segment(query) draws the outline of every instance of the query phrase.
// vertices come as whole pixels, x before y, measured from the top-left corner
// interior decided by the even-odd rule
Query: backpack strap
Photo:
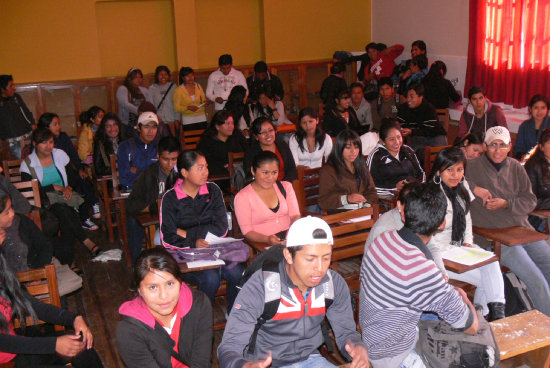
[[[31,166],[31,161],[29,156],[27,156],[24,160],[25,164],[26,162],[27,168],[28,168],[33,179],[37,179],[38,180],[37,174],[34,168],[34,167]]]
[[[278,188],[285,199],[286,199],[286,194],[287,194],[281,181],[277,180],[276,183]]]
[[[325,314],[332,304],[334,300],[334,286],[331,272],[328,269],[327,274],[329,278],[328,282],[324,283],[327,285],[323,288],[325,297]],[[334,346],[330,337],[326,317],[321,321],[321,329],[323,336],[324,342],[326,346],[329,353],[334,352]]]
[[[167,90],[164,94],[162,98],[157,107],[157,110],[159,110],[165,99],[167,95],[173,86],[174,84],[172,81],[171,83]]]

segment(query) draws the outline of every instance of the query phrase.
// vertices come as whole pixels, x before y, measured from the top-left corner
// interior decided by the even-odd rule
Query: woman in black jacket
[[[550,209],[550,128],[546,128],[542,133],[540,137],[539,142],[535,151],[525,164],[525,168],[530,179],[533,192],[537,198],[537,203],[536,210],[546,210]],[[529,215],[529,222],[538,230],[541,231],[545,228],[547,222],[538,217]]]
[[[437,109],[445,109],[449,107],[450,103],[457,103],[461,98],[450,81],[444,78],[447,71],[445,63],[441,61],[435,61],[431,66],[427,75],[421,80],[425,88],[425,99],[433,105]]]
[[[342,89],[337,91],[333,103],[327,105],[322,126],[324,131],[332,137],[336,137],[340,132],[346,129],[350,129],[353,130],[360,135],[367,132],[369,128],[368,126],[363,126],[360,124],[354,109],[351,106],[351,98],[348,89]]]
[[[102,120],[94,138],[94,143],[93,162],[96,176],[98,177],[110,175],[112,174],[110,163],[110,155],[117,154],[119,144],[121,140],[121,122],[117,114],[111,113],[107,113]]]
[[[136,261],[134,271],[133,290],[136,295],[135,299],[124,303],[119,309],[122,319],[118,324],[116,334],[119,351],[124,362],[128,368],[154,367],[163,368],[172,368],[184,364],[190,368],[207,368],[211,366],[212,337],[213,326],[211,305],[204,294],[189,287],[183,282],[179,267],[175,260],[164,248],[154,248],[143,251]]]

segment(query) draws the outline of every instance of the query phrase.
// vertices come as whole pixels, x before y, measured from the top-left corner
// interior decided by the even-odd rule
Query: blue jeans
[[[221,278],[225,279],[227,283],[226,293],[227,305],[227,313],[229,314],[233,305],[238,292],[236,286],[240,279],[244,270],[242,264],[238,264],[233,267],[223,266],[218,269],[212,269],[185,273],[183,276],[184,281],[197,286],[199,290],[205,293],[213,305],[216,294],[221,282]]]
[[[319,354],[311,354],[307,360],[280,367],[278,368],[335,368],[336,366],[331,363]]]
[[[538,241],[536,242],[513,246],[507,246],[503,245],[501,251],[501,264],[508,268],[513,272],[526,284],[529,294],[533,301],[535,308],[550,317],[550,247],[546,241]]]
[[[137,258],[142,250],[142,246],[145,239],[145,231],[138,221],[134,216],[127,213],[126,225],[127,227],[127,234],[132,264],[134,264]]]

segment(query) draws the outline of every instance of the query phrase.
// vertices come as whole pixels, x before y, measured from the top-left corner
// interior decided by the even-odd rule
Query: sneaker
[[[96,219],[100,219],[101,218],[101,214],[100,207],[99,203],[97,203],[92,206],[93,215],[91,216]]]
[[[82,227],[85,229],[93,231],[97,230],[100,228],[89,218],[82,223]]]

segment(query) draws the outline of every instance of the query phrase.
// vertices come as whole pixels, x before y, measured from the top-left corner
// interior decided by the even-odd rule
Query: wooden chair
[[[228,155],[228,163],[229,179],[231,179],[235,173],[237,168],[237,165],[242,165],[243,164],[244,156],[244,152],[236,152],[238,153],[229,152]],[[233,184],[234,183],[230,183],[230,192],[235,195],[237,191]]]
[[[131,266],[131,259],[128,241],[126,223],[126,218],[125,201],[128,195],[120,191],[120,184],[118,168],[117,155],[113,154],[110,157],[111,170],[112,172],[111,178],[112,182],[112,190],[113,196],[108,200],[112,202],[114,214],[115,212],[116,222],[112,222],[112,226],[118,226],[118,231],[119,239],[122,245],[122,249],[125,253],[127,265]]]
[[[293,187],[298,201],[300,212],[303,216],[311,215],[315,216],[319,216],[319,214],[307,211],[307,206],[318,204],[319,190],[319,176],[320,168],[311,168],[299,165],[297,168],[297,180],[293,181]]]
[[[438,119],[447,133],[448,133],[449,128],[450,116],[449,109],[436,109],[436,112]]]
[[[177,138],[180,143],[181,146],[184,147],[184,132],[180,121],[176,120],[168,124],[169,129],[172,135]]]
[[[147,249],[153,248],[157,245],[154,244],[154,239],[157,227],[160,224],[159,219],[159,214],[152,214],[149,212],[139,214],[135,216],[139,223],[145,230],[145,243]],[[162,199],[160,197],[157,201],[157,207],[160,213]]]
[[[535,216],[542,218],[540,219],[542,219],[547,221],[545,229],[545,233],[550,234],[550,210],[534,210],[534,211],[529,214]]]
[[[21,180],[20,168],[22,160],[18,159],[20,160],[6,160],[2,161],[3,171],[4,176],[6,176],[12,183],[15,182],[20,182]]]
[[[39,188],[39,184],[37,179],[32,179],[34,180],[23,182],[14,182],[13,184],[16,189],[28,200],[31,205],[36,207],[27,215],[42,231],[42,226],[41,222],[40,213],[38,209],[41,207],[41,201]]]
[[[184,142],[182,146],[182,149],[187,150],[196,149],[200,140],[201,137],[205,130],[203,129],[199,130],[184,131],[183,133],[184,139]]]
[[[435,147],[427,146],[425,147],[424,168],[426,179],[430,175],[431,169],[436,158],[439,152],[444,149],[448,147],[450,147],[450,145],[446,145],[444,146],[439,146]]]

